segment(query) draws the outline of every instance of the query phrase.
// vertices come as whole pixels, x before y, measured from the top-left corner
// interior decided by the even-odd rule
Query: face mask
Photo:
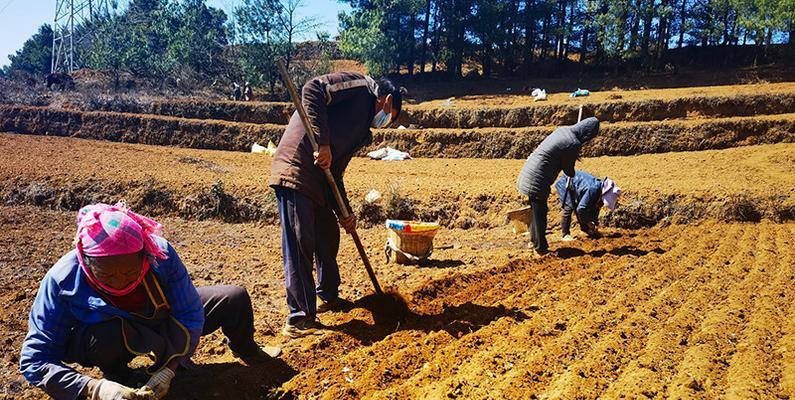
[[[374,128],[383,128],[387,126],[391,122],[392,116],[391,114],[386,114],[382,108],[375,116],[372,121],[371,126]]]
[[[99,281],[84,263],[81,251],[78,251],[78,257],[80,265],[86,276],[93,286],[112,296],[118,297],[127,295],[140,285],[149,269],[149,264],[145,257],[141,268],[141,272],[138,278],[125,288],[119,289],[115,289]]]

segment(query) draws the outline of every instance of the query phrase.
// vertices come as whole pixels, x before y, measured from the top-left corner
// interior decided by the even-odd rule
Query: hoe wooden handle
[[[289,75],[283,60],[278,60],[277,64],[292,101],[300,117],[310,141],[314,152],[318,152],[318,145],[315,137],[315,133],[299,97],[296,88]],[[382,295],[383,293],[365,250],[355,229],[350,232],[369,277],[377,294]],[[328,167],[323,169],[327,181],[334,195],[337,204],[343,218],[346,219],[351,215],[342,197],[333,175]]]

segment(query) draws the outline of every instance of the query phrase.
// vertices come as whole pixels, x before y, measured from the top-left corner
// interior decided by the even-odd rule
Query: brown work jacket
[[[319,145],[330,144],[332,155],[331,171],[336,180],[346,204],[350,208],[342,179],[346,168],[354,154],[372,141],[370,126],[375,111],[376,95],[376,83],[369,77],[355,72],[338,72],[313,78],[304,85],[302,92],[302,102],[314,131]],[[298,113],[294,112],[280,141],[272,162],[269,185],[273,187],[281,186],[299,191],[321,206],[329,205],[336,210],[336,205],[322,170],[314,164],[313,150]]]

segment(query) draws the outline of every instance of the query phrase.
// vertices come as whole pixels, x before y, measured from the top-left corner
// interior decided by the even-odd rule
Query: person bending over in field
[[[620,188],[610,178],[599,179],[589,173],[577,170],[573,179],[567,176],[561,176],[555,185],[562,208],[562,215],[561,224],[563,241],[569,241],[574,240],[570,232],[572,213],[576,213],[577,219],[583,232],[590,237],[594,238],[600,235],[598,230],[599,222],[599,215],[602,205],[611,210],[615,209],[618,199],[622,192]]]
[[[350,209],[342,177],[353,155],[372,141],[371,128],[384,128],[397,119],[401,110],[403,89],[395,87],[389,80],[383,79],[376,81],[368,76],[352,72],[339,72],[312,78],[303,87],[302,102],[314,131],[319,149],[314,153],[302,121],[297,112],[293,113],[273,158],[269,183],[275,190],[282,231],[282,246],[287,304],[289,313],[282,334],[294,338],[321,333],[325,328],[315,319],[318,313],[341,308],[344,303],[339,297],[340,276],[337,261],[340,239],[339,225],[349,232],[356,228],[356,220],[353,212],[345,220],[334,216],[342,216],[325,177],[323,169],[329,168],[338,185],[345,206]],[[317,271],[318,283],[315,287],[313,269]]]
[[[254,340],[253,310],[247,290],[238,286],[209,286],[196,288],[174,248],[160,236],[162,228],[159,223],[131,211],[120,203],[114,206],[98,203],[84,207],[78,212],[75,248],[62,257],[43,278],[29,316],[29,329],[21,350],[20,371],[28,381],[56,399],[88,398],[92,400],[147,399],[165,397],[180,362],[188,362],[201,336],[222,328],[233,353],[247,362],[260,362],[279,355],[280,348],[258,345]],[[146,369],[151,377],[142,387],[135,389],[124,385],[138,386],[145,382],[133,383],[135,376],[127,365],[137,355],[151,355],[154,363]],[[95,379],[77,372],[65,363],[76,363],[86,367],[99,367],[104,379]]]
[[[548,252],[548,243],[546,239],[547,215],[548,210],[547,203],[552,186],[561,170],[569,177],[575,177],[575,163],[579,156],[580,148],[598,134],[599,128],[598,118],[590,117],[572,126],[560,127],[542,141],[527,159],[520,172],[517,183],[517,189],[523,195],[528,197],[532,210],[531,235],[531,243],[537,255],[541,256]]]

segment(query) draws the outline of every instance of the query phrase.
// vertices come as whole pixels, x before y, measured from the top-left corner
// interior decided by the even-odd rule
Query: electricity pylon
[[[85,39],[91,37],[93,28],[91,22],[102,16],[109,15],[109,5],[108,0],[56,0],[55,15],[53,27],[53,36],[51,66],[51,72],[65,72],[70,73],[79,68],[81,64],[77,50]]]

